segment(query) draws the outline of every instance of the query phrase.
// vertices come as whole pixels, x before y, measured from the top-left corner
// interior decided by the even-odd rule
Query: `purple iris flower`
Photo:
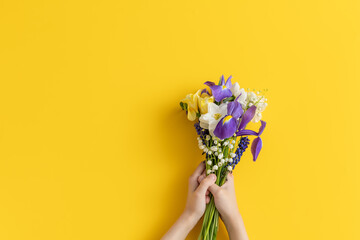
[[[240,118],[243,113],[243,110],[240,103],[236,100],[232,102],[230,102],[227,106],[227,115],[220,120],[217,125],[214,131],[214,135],[221,139],[223,139],[231,137],[236,132],[238,124],[238,120],[236,119]]]
[[[215,101],[219,102],[225,98],[233,96],[232,95],[231,89],[232,85],[231,80],[232,76],[229,77],[225,83],[224,77],[222,74],[221,79],[221,81],[219,85],[217,85],[213,82],[208,81],[204,83],[205,85],[209,86],[212,91]]]
[[[253,161],[257,161],[256,160],[262,148],[262,141],[260,137],[260,136],[263,132],[266,126],[266,122],[261,120],[261,125],[258,132],[256,133],[255,131],[243,129],[238,128],[241,129],[237,132],[237,136],[252,135],[256,136],[258,137],[254,139],[252,143],[251,150],[253,157]]]

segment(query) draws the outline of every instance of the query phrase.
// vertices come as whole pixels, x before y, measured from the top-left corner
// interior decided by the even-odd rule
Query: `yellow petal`
[[[196,119],[196,111],[192,108],[188,108],[188,115],[187,113],[188,120],[193,121]]]

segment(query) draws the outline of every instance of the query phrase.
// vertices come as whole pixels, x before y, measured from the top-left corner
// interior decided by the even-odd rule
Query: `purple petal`
[[[216,84],[214,82],[208,81],[204,83],[206,85],[210,87],[214,86]]]
[[[237,119],[243,114],[243,110],[241,104],[237,101],[232,101],[234,102],[230,102],[227,107],[227,113],[228,115],[232,115],[235,119]]]
[[[259,134],[252,130],[241,130],[236,133],[237,136],[252,135],[256,136]]]
[[[209,95],[210,95],[210,94],[206,88],[204,88],[201,92],[201,94],[206,93]]]
[[[266,126],[266,122],[261,120],[261,127],[260,125],[259,131],[257,135],[258,136],[260,136],[263,132]]]
[[[237,128],[237,123],[236,119],[229,115],[227,115],[219,121],[214,131],[214,135],[221,139],[223,139],[231,137],[235,132]]]
[[[221,85],[220,83],[221,86],[225,85],[224,75],[222,75],[221,78]]]
[[[231,89],[232,85],[231,81],[232,77],[231,75],[227,80],[225,86],[230,89]]]
[[[260,137],[258,137],[254,139],[252,143],[251,150],[253,157],[253,161],[257,161],[256,160],[259,154],[262,147],[262,141]]]
[[[212,91],[212,94],[217,102],[220,102],[222,99],[233,96],[232,95],[232,93],[230,89],[224,88],[224,90],[222,86],[215,85],[210,87]]]
[[[256,106],[254,105],[252,106],[248,109],[247,110],[244,114],[240,123],[239,130],[241,130],[245,128],[248,123],[252,120],[255,114],[256,108]]]

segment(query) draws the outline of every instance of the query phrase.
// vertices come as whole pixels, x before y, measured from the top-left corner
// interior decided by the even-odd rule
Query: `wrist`
[[[186,229],[190,231],[196,224],[197,223],[199,219],[195,214],[190,212],[190,211],[185,210],[181,215],[179,219],[181,221],[182,221]]]
[[[228,232],[230,239],[248,240],[247,234],[241,214],[238,211],[237,213],[232,215],[232,216],[225,220],[224,219],[224,223]]]
[[[235,228],[240,224],[241,224],[243,220],[242,219],[240,212],[235,212],[237,213],[233,213],[229,216],[224,217],[222,218],[224,223],[226,227],[227,228],[231,228],[229,229]]]

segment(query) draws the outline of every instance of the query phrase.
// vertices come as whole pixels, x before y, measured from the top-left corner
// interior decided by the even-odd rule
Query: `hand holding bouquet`
[[[267,123],[261,120],[262,114],[267,105],[267,99],[261,94],[264,92],[247,92],[236,83],[231,84],[231,75],[225,83],[224,76],[222,76],[218,84],[211,82],[204,82],[211,90],[205,89],[199,90],[194,94],[189,94],[179,103],[183,110],[186,110],[188,119],[192,121],[196,121],[195,126],[198,136],[199,147],[205,155],[206,173],[208,175],[212,173],[216,175],[216,184],[221,186],[225,183],[228,172],[234,169],[250,142],[248,135],[257,137],[252,141],[251,150],[253,156],[253,160],[256,161],[262,147],[262,141],[260,137]],[[198,239],[216,239],[218,227],[219,213],[215,206],[214,198],[211,196],[204,215],[202,229]],[[250,121],[255,122],[262,122],[257,132],[245,128]]]

